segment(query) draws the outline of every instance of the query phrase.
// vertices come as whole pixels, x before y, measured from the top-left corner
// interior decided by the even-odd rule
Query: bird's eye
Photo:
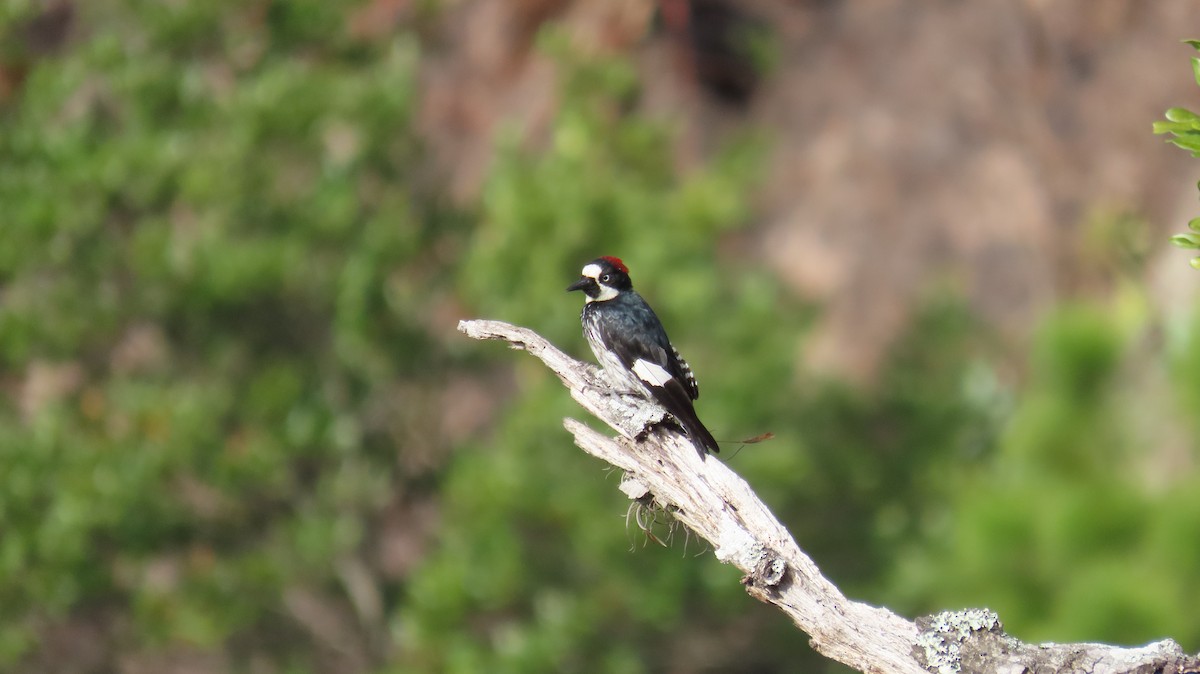
[[[607,274],[603,274],[600,278],[601,283],[608,283],[611,279],[611,275],[606,273]]]

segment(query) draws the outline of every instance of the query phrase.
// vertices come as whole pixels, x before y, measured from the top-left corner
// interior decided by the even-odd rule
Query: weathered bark
[[[745,482],[718,459],[699,456],[691,442],[663,420],[664,411],[646,398],[614,392],[598,368],[571,358],[532,331],[497,321],[460,321],[459,330],[476,339],[501,339],[540,358],[561,380],[577,402],[620,434],[613,438],[569,417],[563,423],[581,449],[625,471],[620,490],[639,504],[662,508],[711,544],[717,559],[744,571],[743,584],[750,595],[781,608],[809,637],[814,650],[861,672],[907,674],[968,672],[1017,674],[1058,672],[1176,674],[1200,671],[1200,657],[1185,655],[1179,645],[1169,639],[1131,650],[1100,644],[1056,644],[1026,645],[1003,633],[997,615],[984,609],[949,612],[910,621],[882,608],[849,600],[827,579]]]

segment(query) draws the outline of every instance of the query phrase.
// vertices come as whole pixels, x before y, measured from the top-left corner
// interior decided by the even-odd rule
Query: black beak
[[[566,288],[566,291],[571,292],[569,291],[583,290],[591,284],[595,283],[595,280],[587,276],[583,276],[578,281]]]

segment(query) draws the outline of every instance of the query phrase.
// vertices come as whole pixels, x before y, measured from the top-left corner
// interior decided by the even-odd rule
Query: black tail
[[[714,454],[719,453],[719,447],[717,442],[712,435],[693,412],[692,419],[683,423],[686,432],[696,446],[701,455],[702,460],[704,458],[707,450]]]
[[[719,453],[718,443],[699,419],[694,409],[691,397],[677,378],[670,378],[661,387],[643,381],[650,393],[676,420],[696,446],[703,459],[707,452]]]
[[[719,447],[717,441],[699,419],[690,401],[686,405],[670,411],[676,418],[700,453],[702,460],[706,455],[706,450],[714,454],[719,453]]]

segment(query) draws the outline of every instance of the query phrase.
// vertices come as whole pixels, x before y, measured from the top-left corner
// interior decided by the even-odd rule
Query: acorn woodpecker
[[[720,450],[716,441],[697,416],[692,401],[699,397],[698,385],[689,366],[670,342],[663,326],[653,310],[633,288],[627,267],[617,257],[605,256],[596,259],[584,266],[579,280],[567,288],[568,291],[582,290],[586,296],[581,316],[585,338],[602,366],[616,385],[630,391],[644,391],[676,419],[704,457],[706,450],[716,453]]]

